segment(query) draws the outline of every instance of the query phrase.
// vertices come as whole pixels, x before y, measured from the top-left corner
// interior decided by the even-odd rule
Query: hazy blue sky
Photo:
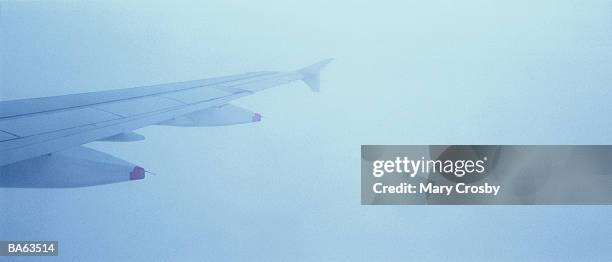
[[[264,121],[251,125],[208,128],[149,127],[139,130],[148,140],[131,143],[91,143],[92,147],[135,163],[161,175],[137,182],[68,190],[0,189],[0,239],[60,240],[60,259],[80,261],[236,261],[329,261],[484,260],[497,259],[510,261],[611,260],[612,208],[571,206],[448,206],[360,206],[360,144],[611,144],[612,2],[608,1],[462,1],[226,1],[200,3],[42,3],[0,2],[0,98],[4,100],[103,90],[194,79],[259,70],[292,70],[327,57],[337,58],[322,74],[322,93],[311,93],[301,82],[277,88],[235,102],[262,114]]]

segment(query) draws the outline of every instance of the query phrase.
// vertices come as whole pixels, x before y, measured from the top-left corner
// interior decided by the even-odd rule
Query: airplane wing
[[[332,60],[327,59],[296,71],[282,72],[262,71],[222,77],[126,89],[0,102],[0,187],[78,187],[142,179],[145,172],[143,168],[101,152],[80,146],[93,141],[137,141],[145,138],[131,131],[151,125],[192,126],[210,126],[236,124],[260,121],[260,115],[227,103],[233,100],[269,88],[302,79],[313,91],[319,91],[319,71]]]

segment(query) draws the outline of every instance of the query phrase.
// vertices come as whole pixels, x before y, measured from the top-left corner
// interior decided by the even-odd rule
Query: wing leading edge
[[[262,118],[259,114],[228,104],[232,100],[269,88],[302,79],[313,91],[319,91],[319,73],[332,59],[328,59],[295,71],[283,72],[254,72],[223,77],[117,90],[49,97],[7,101],[0,102],[0,177],[0,187],[32,187],[17,183],[13,176],[18,176],[25,172],[46,173],[40,171],[41,163],[54,166],[53,162],[67,161],[71,149],[93,141],[135,141],[145,139],[131,131],[150,125],[199,126],[211,126],[255,122]],[[74,187],[75,185],[65,182],[60,183],[56,182],[48,182],[49,187]],[[105,176],[104,172],[92,172],[96,176]],[[37,168],[22,168],[29,164],[36,165]],[[75,171],[61,169],[63,173],[71,173]],[[106,179],[94,179],[91,181],[113,181]],[[96,156],[101,154],[88,151],[90,155]],[[81,181],[75,186],[87,186]],[[72,179],[61,178],[61,181],[71,181]],[[8,185],[1,181],[12,181]],[[44,184],[35,187],[45,187]],[[60,156],[53,156],[56,152]]]

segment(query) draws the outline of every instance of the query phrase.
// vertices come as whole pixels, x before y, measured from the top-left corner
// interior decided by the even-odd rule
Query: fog
[[[87,92],[205,78],[259,70],[293,70],[328,57],[336,58],[322,73],[321,93],[313,93],[302,83],[293,83],[237,100],[234,104],[263,114],[262,123],[208,128],[147,127],[136,131],[148,139],[130,143],[93,142],[87,146],[130,161],[158,174],[141,181],[75,189],[0,189],[0,240],[59,240],[59,257],[38,259],[48,261],[322,261],[490,260],[523,261],[609,260],[612,210],[609,206],[360,206],[360,144],[610,144],[612,59],[612,4],[607,1],[513,1],[499,4],[489,1],[287,1],[223,1],[167,3],[66,3],[0,2],[0,98],[4,100]],[[13,260],[37,260],[32,256]]]

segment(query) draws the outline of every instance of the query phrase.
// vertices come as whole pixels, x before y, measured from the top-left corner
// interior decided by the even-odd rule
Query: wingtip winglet
[[[310,87],[313,92],[320,92],[320,80],[319,75],[321,70],[334,59],[332,57],[327,59],[323,60],[298,70],[298,73],[302,75],[302,81]]]

